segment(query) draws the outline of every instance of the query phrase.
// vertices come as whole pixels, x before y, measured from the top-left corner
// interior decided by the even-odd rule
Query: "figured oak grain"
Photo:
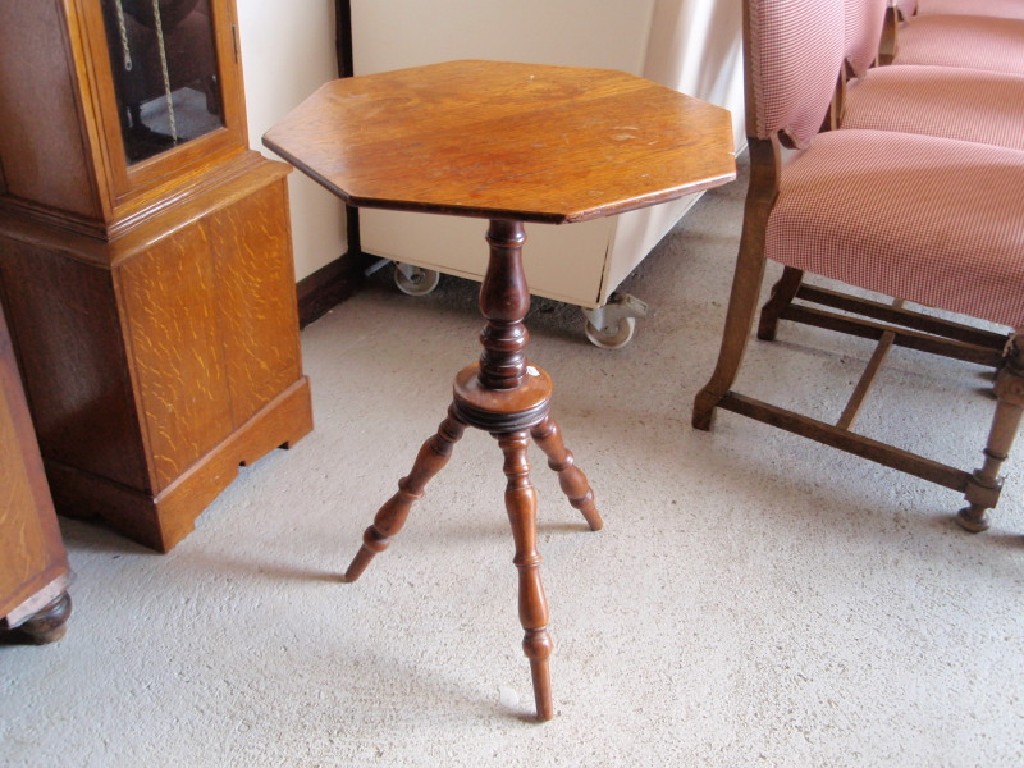
[[[120,294],[129,323],[130,357],[138,393],[145,438],[151,458],[152,488],[158,492],[231,432],[231,420],[227,381],[218,323],[220,297],[216,295],[213,264],[205,227],[194,226],[180,229],[121,266],[118,271]]]
[[[55,504],[63,515],[98,518],[146,545],[165,552],[187,533],[204,507],[232,481],[239,463],[250,463],[277,446],[294,443],[311,429],[309,381],[302,376],[285,177],[289,169],[248,149],[235,0],[209,0],[224,126],[141,162],[127,166],[103,12],[96,0],[0,0],[0,295],[6,296],[8,317]]]
[[[131,486],[150,488],[131,380],[126,369],[126,354],[110,271],[68,256],[63,242],[40,243],[7,236],[15,225],[0,216],[0,283],[4,288],[4,300],[19,353],[19,360],[43,457]]]
[[[230,397],[232,423],[237,427],[301,377],[299,340],[295,330],[298,326],[290,227],[279,213],[288,209],[286,177],[280,178],[233,205],[220,210],[210,217],[207,231],[220,312],[220,329]]]

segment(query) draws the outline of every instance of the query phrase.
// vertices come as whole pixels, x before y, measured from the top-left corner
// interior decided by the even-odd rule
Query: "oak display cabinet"
[[[118,531],[156,550],[167,551],[193,528],[196,517],[237,476],[237,468],[280,446],[289,446],[312,429],[309,383],[301,367],[286,180],[289,168],[248,149],[235,8],[233,0],[0,0],[0,288],[54,502],[61,515],[101,518]]]

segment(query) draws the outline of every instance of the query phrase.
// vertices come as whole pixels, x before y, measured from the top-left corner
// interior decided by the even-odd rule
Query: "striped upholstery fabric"
[[[917,12],[921,14],[956,14],[1024,19],[1024,0],[917,0]]]
[[[888,0],[845,0],[846,18],[845,27],[846,43],[845,47],[846,58],[857,76],[863,75],[875,60],[878,54],[879,46]]]
[[[804,146],[818,131],[830,104],[843,60],[845,15],[842,0],[747,0],[748,11],[747,44],[747,78],[748,98],[753,104],[753,120],[748,119],[748,129],[758,138],[768,138],[783,131],[797,148]]]
[[[942,67],[909,65],[873,68],[849,85],[843,128],[874,129],[923,134],[984,143],[1024,150],[1024,78],[1001,73]]]
[[[1024,75],[1024,20],[976,16],[950,15],[918,15],[900,27],[894,64],[918,64],[981,69]]]
[[[927,136],[853,129],[822,134],[785,167],[780,193],[766,228],[765,256],[775,261],[891,296],[1016,327],[1024,325],[1024,152]]]

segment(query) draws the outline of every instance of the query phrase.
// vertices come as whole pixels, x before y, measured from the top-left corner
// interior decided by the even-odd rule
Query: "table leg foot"
[[[504,472],[508,480],[505,501],[515,543],[515,556],[513,561],[518,570],[519,582],[519,615],[525,634],[523,645],[525,654],[530,661],[538,719],[548,720],[553,716],[548,661],[553,645],[547,629],[548,613],[546,597],[540,577],[541,558],[536,548],[536,492],[530,480],[530,467],[527,455],[529,432],[524,430],[495,436],[504,455]]]
[[[553,719],[554,714],[553,709],[548,658],[530,659],[532,681],[533,685],[537,720],[546,721]]]
[[[375,555],[385,550],[388,546],[391,538],[401,530],[415,501],[422,497],[425,486],[447,463],[451,456],[455,444],[463,435],[466,425],[454,416],[454,410],[450,408],[447,418],[442,422],[436,434],[427,440],[420,449],[410,474],[399,481],[399,490],[377,512],[373,524],[366,529],[362,546],[345,573],[342,580],[346,582],[355,581],[363,572]]]
[[[557,424],[550,416],[546,416],[542,421],[532,428],[531,433],[534,440],[548,458],[548,466],[557,473],[561,489],[569,500],[571,505],[582,513],[592,531],[597,531],[603,529],[603,520],[595,505],[594,494],[584,473],[575,465],[572,453],[564,445],[560,429]]]

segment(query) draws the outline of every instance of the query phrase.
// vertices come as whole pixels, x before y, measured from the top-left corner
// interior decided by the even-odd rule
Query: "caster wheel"
[[[415,296],[423,296],[433,291],[439,283],[440,275],[438,271],[420,268],[408,264],[400,263],[395,265],[394,277],[397,287],[405,294]]]
[[[626,345],[632,338],[635,332],[636,318],[632,317],[623,317],[610,327],[597,328],[588,320],[586,324],[586,334],[591,343],[600,348],[609,349],[617,349]]]

